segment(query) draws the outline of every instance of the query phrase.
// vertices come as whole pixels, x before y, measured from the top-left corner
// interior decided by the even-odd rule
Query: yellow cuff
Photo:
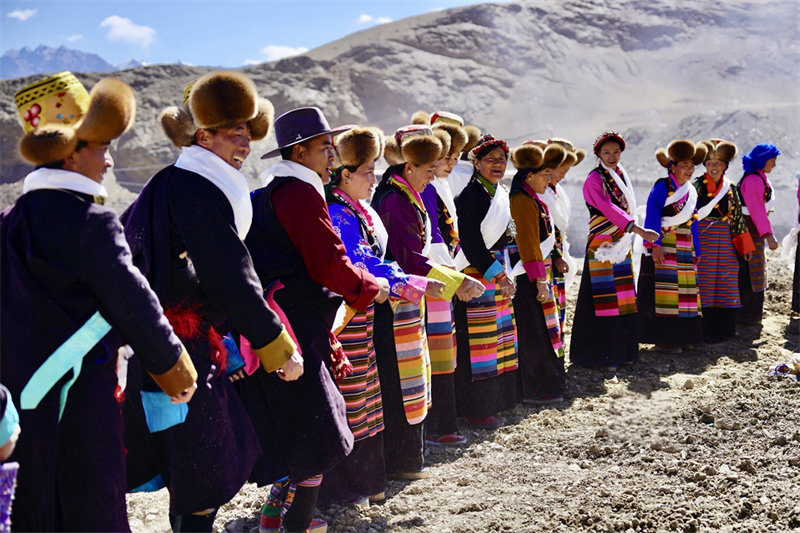
[[[453,298],[457,290],[463,282],[466,277],[466,275],[458,271],[437,265],[434,265],[432,269],[427,273],[426,277],[442,282],[446,285],[445,290],[441,298],[445,300],[449,300]]]
[[[157,375],[149,373],[152,378],[170,398],[188,389],[196,382],[198,375],[193,363],[184,346],[178,360],[169,370],[162,374]]]
[[[259,358],[264,369],[268,372],[274,372],[281,368],[291,357],[297,350],[296,345],[286,330],[284,325],[281,334],[271,342],[263,347],[253,350]]]

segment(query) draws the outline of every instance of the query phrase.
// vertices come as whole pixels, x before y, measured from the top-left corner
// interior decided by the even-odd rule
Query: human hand
[[[545,280],[537,280],[536,283],[538,293],[537,294],[537,299],[540,303],[544,303],[550,296],[549,283]]]
[[[228,375],[229,378],[231,382],[233,382],[237,380],[245,378],[244,369],[242,368]]]
[[[558,270],[558,271],[562,273],[566,273],[569,272],[569,267],[567,262],[562,258],[558,258],[553,261],[554,265]]]
[[[746,253],[745,253],[743,257],[745,261],[750,261],[752,258],[753,253],[754,252],[750,251]]]
[[[484,285],[471,277],[467,276],[456,291],[456,296],[462,301],[468,301],[481,296],[485,291]]]
[[[652,243],[656,241],[660,236],[658,232],[638,226],[634,226],[632,231],[637,234],[641,236],[645,241]]]
[[[192,398],[194,393],[197,389],[197,385],[195,382],[191,387],[180,393],[176,395],[171,397],[171,403],[175,404],[188,403]]]
[[[659,246],[653,246],[652,251],[652,256],[655,264],[659,266],[663,264],[664,258],[664,254],[663,249]]]
[[[286,361],[282,367],[276,371],[279,378],[285,381],[294,381],[301,377],[304,371],[304,361],[301,355],[297,352],[295,352],[290,359]]]
[[[384,303],[388,298],[390,294],[390,288],[387,278],[378,277],[377,280],[379,287],[379,293],[375,296],[374,301],[379,304]]]
[[[425,295],[430,298],[437,298],[441,299],[446,289],[446,285],[441,282],[436,280],[428,279],[426,288]]]
[[[768,245],[770,250],[776,250],[778,247],[778,242],[772,234],[768,234],[766,238]]]
[[[501,294],[505,298],[512,298],[515,293],[515,286],[508,277],[509,276],[505,276],[497,281]]]
[[[9,438],[9,439],[0,449],[0,462],[4,462],[10,457],[14,450],[19,436],[21,432],[21,428],[19,424],[17,424],[14,431]]]

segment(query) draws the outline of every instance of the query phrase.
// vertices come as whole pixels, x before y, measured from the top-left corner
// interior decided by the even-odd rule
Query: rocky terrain
[[[519,406],[504,415],[510,425],[492,432],[460,426],[470,442],[461,448],[426,449],[431,479],[411,482],[389,481],[386,501],[361,511],[338,506],[321,509],[318,515],[329,521],[329,531],[357,533],[402,532],[446,533],[619,532],[631,533],[704,532],[764,532],[800,530],[800,508],[796,496],[800,487],[800,416],[792,405],[800,396],[800,382],[768,375],[771,366],[790,359],[792,352],[800,351],[800,320],[788,314],[791,292],[791,270],[770,252],[770,283],[763,326],[744,326],[735,340],[674,355],[655,353],[650,345],[641,345],[640,361],[613,373],[568,366],[568,388],[564,404],[550,408]],[[216,531],[258,533],[258,515],[268,490],[247,484],[220,512],[215,523]],[[129,495],[129,520],[134,533],[167,533],[167,492],[156,493]],[[578,279],[568,299],[568,312],[574,309]]]
[[[780,193],[775,223],[779,234],[786,232],[794,209],[789,207],[800,156],[800,111],[797,92],[800,79],[800,6],[797,2],[749,0],[692,2],[620,0],[536,0],[470,6],[422,15],[368,29],[299,56],[242,69],[255,80],[262,95],[272,100],[279,114],[297,106],[316,105],[322,108],[332,124],[349,123],[374,124],[389,132],[408,122],[413,111],[444,109],[461,114],[466,120],[515,144],[531,138],[564,137],[587,149],[599,132],[612,127],[627,136],[629,143],[623,162],[639,185],[642,201],[653,181],[662,173],[652,153],[677,137],[706,138],[721,137],[736,141],[743,151],[762,141],[775,142],[784,152],[771,178]],[[139,106],[136,126],[113,145],[119,183],[135,191],[159,168],[174,161],[176,153],[155,121],[162,109],[179,103],[185,84],[211,69],[176,65],[152,65],[114,74],[135,87]],[[13,92],[36,77],[0,81],[0,183],[17,182],[31,169],[16,154],[16,143],[21,133],[13,100]],[[252,156],[243,168],[255,188],[257,175],[267,164]],[[592,157],[570,174],[576,184],[596,164]],[[274,135],[252,146],[256,156],[275,146]],[[91,87],[103,74],[79,74],[86,85]],[[738,165],[730,173],[738,179]]]

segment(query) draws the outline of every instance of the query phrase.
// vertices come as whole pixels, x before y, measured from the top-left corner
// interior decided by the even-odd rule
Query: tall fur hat
[[[397,130],[392,138],[387,140],[384,156],[390,165],[409,163],[418,166],[429,164],[439,159],[442,152],[442,143],[434,134],[430,127],[425,125],[409,125]]]
[[[463,128],[467,136],[467,141],[463,149],[463,152],[469,152],[475,148],[480,142],[482,137],[481,132],[479,128],[473,125],[467,125]]]
[[[250,78],[236,71],[219,71],[208,74],[189,84],[184,91],[183,108],[169,107],[160,114],[159,121],[166,134],[176,147],[191,146],[198,129],[214,129],[227,127],[244,122],[248,123],[251,129],[251,139],[255,141],[263,139],[268,133],[274,118],[274,107],[267,99],[259,97],[255,85]]]
[[[720,139],[713,139],[701,141],[707,147],[707,153],[704,162],[705,162],[711,159],[718,159],[728,164],[733,160],[736,155],[738,149],[734,143]]]
[[[669,168],[671,163],[678,163],[682,161],[691,160],[694,165],[699,165],[704,161],[708,150],[706,145],[701,142],[695,145],[692,141],[684,139],[680,139],[671,141],[666,149],[660,148],[656,151],[655,155],[660,164],[665,168]]]
[[[566,152],[566,156],[562,164],[563,165],[575,166],[581,162],[586,156],[586,150],[579,148],[575,148],[572,143],[568,140],[560,138],[552,138],[547,141],[547,144],[558,144],[565,148]]]
[[[334,168],[339,168],[343,166],[352,167],[358,167],[370,161],[374,161],[380,158],[383,154],[385,142],[383,132],[376,128],[371,128],[353,127],[353,128],[337,136],[334,141],[337,157],[334,163]]]
[[[421,110],[416,112],[412,115],[411,122],[412,125],[431,125],[431,116],[426,112]]]
[[[69,72],[63,72],[20,89],[14,97],[25,132],[19,143],[19,149],[23,158],[37,166],[65,159],[74,152],[79,140],[91,142],[108,142],[120,136],[130,129],[135,119],[136,105],[133,90],[124,82],[111,78],[100,80],[88,94],[82,84]]]
[[[432,132],[435,137],[440,141],[442,146],[440,155],[438,159],[441,159],[445,157],[448,157],[451,149],[451,138],[448,132],[441,128],[433,128]]]
[[[561,165],[565,160],[567,152],[564,147],[559,144],[552,144],[546,145],[543,150],[540,144],[534,141],[529,141],[513,150],[510,158],[513,165],[518,169],[524,169],[539,170],[547,168],[554,169]]]

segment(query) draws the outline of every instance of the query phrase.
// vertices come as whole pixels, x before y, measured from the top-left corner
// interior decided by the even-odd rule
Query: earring
[[[351,180],[350,178],[345,178],[345,182],[346,184],[350,184]]]

